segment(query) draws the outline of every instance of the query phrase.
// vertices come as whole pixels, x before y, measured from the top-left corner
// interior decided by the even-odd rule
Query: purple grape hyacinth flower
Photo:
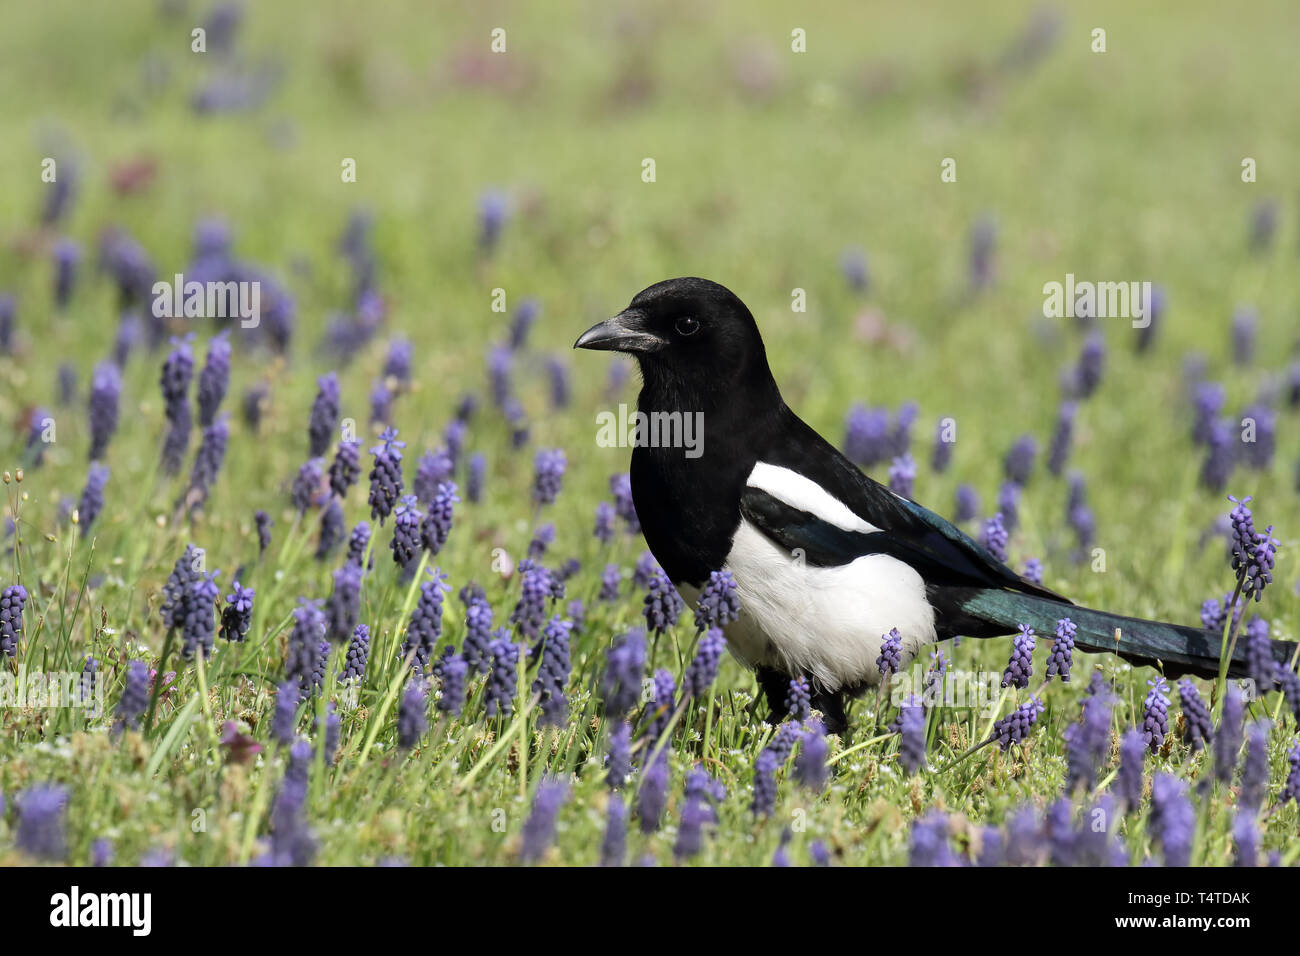
[[[1251,808],[1256,811],[1262,807],[1269,779],[1269,766],[1268,743],[1272,723],[1265,719],[1252,723],[1247,734],[1246,752],[1242,769],[1239,800],[1243,808]]]
[[[541,859],[554,841],[557,817],[560,809],[568,799],[569,789],[567,784],[558,778],[548,775],[542,779],[537,788],[530,813],[523,826],[520,850],[520,861],[526,863],[536,862]]]
[[[606,565],[602,574],[600,591],[597,598],[603,602],[612,603],[618,600],[622,574],[619,565],[612,563]]]
[[[59,862],[66,860],[67,850],[66,820],[68,800],[68,792],[62,786],[37,784],[23,791],[17,797],[18,822],[14,839],[15,845],[27,855],[42,861]]]
[[[750,810],[757,817],[769,817],[774,812],[777,796],[777,784],[775,776],[780,764],[775,752],[765,748],[754,761],[754,773],[753,792]]]
[[[1258,616],[1252,616],[1245,628],[1244,651],[1247,676],[1254,681],[1258,693],[1262,695],[1273,689],[1277,670],[1273,656],[1268,621]]]
[[[346,562],[361,567],[366,561],[366,552],[370,544],[371,531],[369,523],[365,521],[359,521],[354,527],[349,537],[349,543]],[[373,568],[373,556],[371,556],[369,565],[363,569],[363,573]]]
[[[229,439],[229,427],[227,417],[223,414],[203,430],[200,446],[195,456],[190,475],[188,489],[184,498],[188,510],[192,512],[206,503],[212,485],[216,480],[224,461]]]
[[[254,515],[254,521],[258,538],[259,550],[259,556],[265,553],[272,540],[271,530],[274,525],[273,519],[264,510],[258,509]]]
[[[221,614],[220,637],[224,640],[234,642],[243,642],[251,625],[254,606],[255,589],[244,587],[237,579],[233,584],[233,591],[225,597],[225,605]]]
[[[1026,688],[1032,675],[1033,667],[1033,655],[1036,644],[1036,637],[1032,628],[1022,624],[1018,633],[1013,639],[1012,653],[1002,678],[1001,686],[1006,687]]]
[[[607,823],[601,847],[600,867],[622,867],[626,853],[626,826],[627,810],[622,798],[615,794],[609,797],[607,813]]]
[[[308,428],[309,446],[308,458],[322,458],[328,451],[332,436],[338,424],[340,413],[340,391],[337,373],[330,372],[317,380],[318,390],[311,409]]]
[[[486,255],[490,255],[497,245],[510,213],[510,206],[508,196],[499,190],[488,190],[481,194],[479,201],[479,225],[478,244],[481,251]]]
[[[199,376],[197,390],[198,418],[200,426],[205,428],[213,424],[218,410],[227,393],[229,385],[231,348],[228,331],[222,331],[210,340],[204,366]]]
[[[1077,403],[1070,401],[1064,401],[1059,408],[1056,425],[1049,446],[1047,465],[1049,473],[1056,477],[1060,477],[1067,461],[1072,440],[1074,422],[1077,412]]]
[[[1123,802],[1128,812],[1134,811],[1141,802],[1144,786],[1144,770],[1147,748],[1146,740],[1141,732],[1131,727],[1120,740],[1120,760],[1116,780],[1116,792]]]
[[[346,563],[333,573],[333,589],[325,604],[325,615],[327,623],[327,638],[336,643],[341,643],[351,638],[357,626],[360,612],[360,595],[362,580],[362,570],[358,564]]]
[[[348,489],[358,481],[361,473],[360,452],[360,444],[355,441],[343,441],[338,444],[335,456],[329,468],[329,483],[332,494],[340,498],[346,497]]]
[[[717,627],[710,627],[699,636],[696,654],[683,677],[682,688],[684,697],[696,698],[705,696],[716,679],[722,655],[727,644],[721,629]]]
[[[930,810],[926,815],[913,821],[911,831],[909,865],[913,867],[948,867],[957,865],[957,860],[951,848],[949,834],[949,822],[946,814],[939,810]]]
[[[474,595],[466,606],[466,635],[463,643],[462,654],[470,670],[477,673],[487,673],[491,667],[491,653],[490,646],[493,639],[493,610],[485,597]]]
[[[411,666],[417,673],[425,671],[432,657],[434,648],[441,636],[444,599],[446,593],[451,589],[446,580],[446,576],[438,567],[426,568],[427,579],[421,583],[416,605],[412,612],[401,648],[401,660],[411,657]]]
[[[323,479],[323,459],[313,458],[303,463],[300,467],[292,484],[290,497],[293,507],[301,516],[314,504]]]
[[[870,285],[868,265],[866,255],[860,248],[852,247],[844,251],[840,261],[841,271],[850,289],[858,293],[866,293]]]
[[[649,834],[658,830],[667,804],[670,772],[667,749],[663,749],[643,771],[641,786],[638,792],[637,813],[640,823],[642,833]]]
[[[94,369],[88,403],[89,428],[91,436],[88,460],[102,460],[106,449],[118,426],[119,414],[119,405],[122,387],[121,375],[116,365],[111,362],[102,362]]]
[[[898,721],[899,743],[899,761],[907,775],[911,776],[918,772],[926,763],[926,712],[921,700],[916,694],[911,694],[900,704]]]
[[[448,449],[441,447],[420,456],[413,485],[416,496],[423,502],[431,503],[441,485],[452,480],[455,473],[455,463]]]
[[[603,500],[597,503],[595,510],[595,522],[593,532],[593,536],[603,544],[607,544],[614,538],[614,521],[616,514],[613,505]]]
[[[300,699],[304,700],[320,687],[315,680],[322,669],[321,643],[326,641],[327,622],[318,601],[299,598],[299,606],[293,611],[294,625],[289,634],[285,665],[286,678],[297,683]]]
[[[998,511],[985,524],[982,532],[981,543],[998,562],[1005,562],[1007,558],[1007,550],[1008,534],[1002,513]]]
[[[893,459],[889,471],[888,478],[890,490],[901,497],[911,499],[914,494],[914,487],[917,471],[916,463],[910,453],[906,453]]]
[[[1041,561],[1037,558],[1031,557],[1026,560],[1021,573],[1022,577],[1034,584],[1041,585],[1043,581],[1043,566]]]
[[[1221,492],[1227,487],[1236,463],[1236,438],[1231,423],[1226,419],[1218,418],[1211,425],[1207,444],[1206,455],[1199,473],[1199,481],[1202,487],[1214,492]]]
[[[614,501],[615,510],[619,517],[625,522],[626,530],[629,535],[639,534],[641,530],[640,522],[636,512],[631,489],[630,476],[626,473],[611,475],[609,482],[609,488]]]
[[[789,681],[787,694],[784,700],[784,707],[791,720],[801,722],[808,720],[811,713],[811,689],[808,680],[802,677],[795,677]]]
[[[422,549],[420,527],[423,516],[418,507],[418,501],[414,495],[408,495],[403,497],[394,510],[393,538],[391,540],[391,549],[394,561],[400,569],[412,568]]]
[[[1020,487],[1026,486],[1031,476],[1038,451],[1037,441],[1031,435],[1025,435],[1018,438],[1013,444],[1004,458],[1004,472],[1008,481]]]
[[[532,498],[535,504],[542,506],[553,504],[560,492],[567,463],[566,455],[562,449],[540,449],[535,456]]]
[[[644,630],[633,628],[611,646],[607,654],[607,666],[601,686],[601,695],[604,701],[606,714],[615,719],[621,719],[631,712],[639,698],[646,660],[646,644]],[[692,686],[694,664],[684,679],[685,686]]]
[[[414,675],[408,682],[400,704],[396,722],[398,745],[403,750],[413,749],[428,729],[428,718],[427,713],[428,691],[423,679]]]
[[[1168,774],[1157,773],[1152,782],[1152,799],[1149,828],[1162,848],[1165,866],[1178,867],[1187,866],[1191,863],[1192,840],[1196,820],[1195,811],[1187,795],[1185,782]]]
[[[741,607],[735,580],[729,570],[712,571],[697,600],[696,619],[697,630],[702,631],[713,628],[724,628],[739,618]]]
[[[661,571],[658,563],[650,552],[646,551],[641,554],[636,563],[632,580],[635,587],[645,590],[649,589],[655,575]]]
[[[1300,741],[1296,741],[1288,752],[1288,774],[1279,798],[1279,803],[1284,804],[1290,801],[1294,801],[1300,804]]]
[[[876,661],[882,684],[899,671],[902,661],[902,635],[897,628],[891,628],[888,634],[882,636],[881,649]]]
[[[1212,745],[1214,753],[1214,774],[1216,779],[1226,784],[1230,784],[1235,773],[1243,737],[1243,718],[1244,704],[1242,696],[1235,685],[1229,684],[1226,691],[1220,717],[1220,722],[1215,734]]]
[[[52,252],[54,267],[53,298],[58,309],[65,310],[69,303],[73,292],[82,255],[80,244],[66,238],[60,238],[54,245]]]
[[[249,387],[243,394],[240,406],[241,416],[251,432],[256,433],[260,427],[263,412],[269,403],[269,386],[263,382]]]
[[[486,476],[486,458],[481,452],[475,452],[469,458],[467,468],[468,472],[466,486],[467,500],[472,503],[477,503],[482,500]]]
[[[102,510],[104,503],[104,490],[110,476],[110,471],[108,467],[97,462],[92,462],[89,468],[87,480],[80,497],[77,508],[79,524],[87,533]]]
[[[644,736],[651,742],[657,741],[667,732],[672,716],[676,699],[676,686],[672,673],[665,669],[661,668],[654,673],[652,682],[653,694],[651,701],[652,706],[648,705],[645,710]]]
[[[360,680],[364,678],[368,661],[370,638],[369,627],[364,624],[358,624],[354,630],[346,652],[344,664],[339,679],[340,681],[355,680]]]
[[[188,661],[197,651],[206,659],[211,657],[214,645],[216,603],[220,593],[215,579],[220,572],[214,571],[208,574],[198,575],[189,585],[185,601],[184,619],[182,623],[183,655]]]
[[[536,639],[545,620],[547,603],[557,598],[557,583],[549,570],[540,564],[525,561],[520,564],[522,576],[521,594],[509,620],[518,626],[521,634],[530,640]]]
[[[1067,762],[1066,787],[1067,793],[1081,786],[1085,792],[1090,792],[1096,787],[1098,767],[1109,752],[1111,736],[1110,731],[1112,708],[1110,694],[1101,693],[1084,698],[1081,719],[1067,728],[1064,734]]]
[[[1256,344],[1256,333],[1258,325],[1258,312],[1249,306],[1238,306],[1234,311],[1231,323],[1231,343],[1234,363],[1240,366],[1248,365],[1254,360]]]
[[[1046,676],[1048,680],[1057,675],[1064,682],[1070,681],[1077,626],[1067,617],[1057,621],[1055,636],[1046,666]]]
[[[436,557],[448,539],[453,525],[455,505],[461,501],[457,494],[457,484],[449,481],[439,485],[421,525],[421,535],[423,547]]]
[[[1192,440],[1195,444],[1204,445],[1210,441],[1215,424],[1226,403],[1226,390],[1222,384],[1215,382],[1200,382],[1195,385],[1192,395],[1193,407],[1193,417]]]
[[[462,712],[466,698],[466,681],[469,671],[468,665],[462,656],[451,654],[443,657],[438,663],[437,674],[441,682],[441,694],[437,701],[436,706],[439,711],[457,716]]]
[[[980,499],[974,488],[967,484],[960,484],[956,490],[955,496],[954,519],[957,523],[971,521],[980,511]]]
[[[850,409],[846,419],[846,430],[843,446],[844,454],[856,464],[869,468],[883,461],[890,455],[891,447],[887,409],[869,408],[858,403]]]
[[[997,504],[998,513],[1002,516],[1004,527],[1008,533],[1014,532],[1019,526],[1019,506],[1022,488],[1017,483],[1006,481],[1000,486],[998,495]]]
[[[1145,743],[1151,753],[1156,753],[1163,744],[1168,731],[1168,712],[1169,700],[1166,695],[1168,688],[1164,678],[1159,676],[1147,682],[1151,689],[1145,699],[1143,721],[1141,727]]]
[[[534,656],[540,656],[539,668],[532,689],[539,697],[539,724],[543,726],[561,726],[567,718],[569,706],[565,691],[570,674],[570,636],[573,624],[557,615],[552,618],[545,627],[539,647],[534,648]]]
[[[492,665],[485,692],[485,713],[489,718],[499,715],[508,719],[513,714],[513,703],[517,692],[519,647],[506,636],[500,636],[491,643]]]
[[[299,704],[299,692],[297,684],[289,679],[278,686],[270,729],[271,737],[280,744],[286,746],[291,745],[296,740]]]
[[[509,346],[512,351],[519,351],[525,347],[529,333],[541,313],[541,304],[536,299],[526,298],[519,303],[511,317],[509,333]]]
[[[389,427],[380,436],[381,444],[370,449],[374,459],[370,477],[370,487],[368,501],[371,508],[371,519],[383,522],[391,513],[402,494],[403,485],[401,472],[402,450],[407,443],[397,440],[397,430]]]
[[[326,561],[342,542],[346,534],[346,523],[339,499],[331,497],[321,512],[319,536],[315,557],[319,561]]]
[[[979,217],[971,226],[969,269],[971,289],[975,292],[979,292],[990,286],[993,281],[995,273],[994,257],[997,240],[997,225],[994,219],[987,214]]]
[[[1021,705],[1009,715],[1000,719],[995,722],[992,735],[1003,752],[1007,751],[1012,744],[1017,744],[1021,742],[1044,709],[1043,703],[1036,697],[1031,697],[1028,701]]]
[[[127,666],[124,687],[116,709],[117,722],[114,730],[120,734],[122,728],[137,730],[148,706],[150,693],[150,674],[148,665],[143,660],[131,660]]]
[[[796,777],[802,785],[816,793],[820,793],[826,788],[829,778],[829,749],[823,725],[818,721],[813,721],[811,727],[802,734],[800,748],[794,762],[794,769]]]
[[[1189,745],[1194,753],[1202,749],[1213,739],[1213,727],[1210,713],[1194,684],[1187,678],[1183,678],[1178,684],[1180,703],[1184,716],[1185,729]]]
[[[684,602],[666,574],[659,569],[650,580],[648,592],[644,600],[644,615],[649,629],[660,634],[676,625],[680,614],[684,607]]]
[[[609,743],[606,764],[606,784],[609,789],[615,791],[623,789],[631,775],[631,725],[621,721],[609,734]]]
[[[163,589],[164,597],[160,607],[160,615],[166,627],[170,629],[182,626],[185,616],[188,588],[201,572],[203,561],[203,552],[190,543],[183,554],[176,562]]]

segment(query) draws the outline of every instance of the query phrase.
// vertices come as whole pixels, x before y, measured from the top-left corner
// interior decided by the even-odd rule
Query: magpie
[[[1023,624],[1050,634],[1063,616],[1076,624],[1076,646],[1087,652],[1113,652],[1138,665],[1158,665],[1166,675],[1218,676],[1221,637],[1202,628],[1139,619],[1075,606],[1065,597],[1016,573],[952,523],[868,477],[786,405],[771,372],[757,324],[743,301],[719,283],[690,277],[664,280],[638,293],[624,311],[582,333],[574,347],[633,354],[643,375],[637,410],[649,421],[671,422],[673,414],[703,416],[702,446],[689,455],[665,442],[635,441],[630,470],[633,503],[650,551],[682,595],[692,604],[713,571],[727,569],[735,579],[742,615],[725,629],[728,647],[755,674],[776,718],[783,717],[791,678],[806,677],[829,733],[846,730],[845,702],[881,682],[877,661],[885,634],[895,627],[901,634],[904,667],[928,644],[959,636],[987,638],[1014,634]],[[1239,642],[1229,666],[1229,676],[1245,676],[1245,648]],[[1287,660],[1296,645],[1273,641],[1274,656]]]

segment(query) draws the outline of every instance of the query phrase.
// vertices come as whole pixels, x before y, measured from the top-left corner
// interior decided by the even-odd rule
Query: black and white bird
[[[1136,619],[1080,607],[1015,573],[952,523],[870,479],[786,405],[771,372],[757,324],[745,304],[724,286],[701,278],[678,278],[657,283],[637,294],[627,309],[583,333],[574,347],[630,353],[638,360],[643,380],[637,410],[646,415],[702,415],[702,446],[695,450],[639,442],[632,455],[630,474],[633,500],[649,549],[686,600],[692,601],[714,570],[730,570],[741,602],[741,618],[726,629],[727,644],[742,662],[753,668],[775,714],[781,716],[791,677],[807,677],[830,732],[845,729],[845,699],[881,682],[877,662],[884,636],[895,627],[902,634],[904,666],[927,644],[961,635],[978,638],[1012,635],[1023,624],[1049,635],[1063,616],[1076,623],[1076,647],[1089,652],[1112,652],[1138,664],[1159,664],[1166,674],[1218,675],[1221,637],[1201,628]],[[1244,675],[1244,649],[1239,644],[1228,673]],[[1284,660],[1295,645],[1274,641],[1275,655]]]

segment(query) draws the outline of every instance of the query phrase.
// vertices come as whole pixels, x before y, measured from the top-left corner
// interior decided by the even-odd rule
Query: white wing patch
[[[749,486],[762,491],[790,506],[813,515],[843,530],[866,533],[876,532],[881,530],[863,519],[825,489],[812,480],[790,469],[758,461],[747,480]]]
[[[793,674],[806,674],[831,691],[847,686],[879,683],[877,663],[883,636],[896,627],[903,636],[903,661],[906,665],[925,644],[936,641],[935,614],[926,597],[923,578],[909,565],[885,554],[869,554],[839,567],[814,567],[794,559],[747,520],[741,519],[726,565],[735,579],[742,609],[741,618],[727,628],[726,635],[732,651],[749,666],[768,665]],[[766,488],[762,489],[793,506],[811,510]],[[823,491],[827,501],[845,507]]]

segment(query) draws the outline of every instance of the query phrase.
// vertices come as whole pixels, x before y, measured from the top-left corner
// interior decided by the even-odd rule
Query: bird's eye
[[[683,336],[689,336],[694,334],[700,329],[700,324],[698,320],[693,317],[687,316],[677,320],[675,327],[677,333]]]

